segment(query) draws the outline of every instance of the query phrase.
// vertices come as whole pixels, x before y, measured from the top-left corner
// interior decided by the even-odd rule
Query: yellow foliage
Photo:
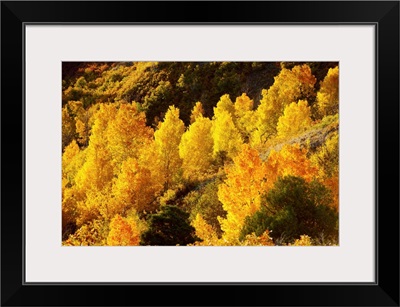
[[[312,164],[312,163],[307,157],[307,149],[301,148],[299,144],[295,144],[291,145],[287,144],[282,147],[283,148],[279,151],[272,150],[270,153],[266,162],[268,171],[268,189],[272,188],[273,185],[277,178],[291,175],[301,177],[309,182],[318,177],[318,168]]]
[[[312,162],[320,168],[320,173],[321,177],[331,177],[339,173],[339,136],[337,132],[326,139],[324,144],[318,148],[318,149],[311,157]]]
[[[78,171],[82,166],[84,162],[85,158],[85,151],[81,151],[78,145],[74,139],[66,148],[65,146],[64,152],[62,156],[62,176],[67,179],[70,184],[72,184],[76,175]]]
[[[102,246],[106,245],[107,229],[108,231],[107,225],[104,221],[100,220],[94,220],[82,226],[73,234],[68,237],[68,239],[63,242],[63,246]]]
[[[293,245],[294,246],[312,246],[311,238],[307,235],[302,235],[301,234],[300,239],[296,239]]]
[[[159,126],[158,130],[154,134],[155,142],[157,150],[160,156],[162,167],[161,171],[164,177],[165,187],[168,189],[174,182],[175,177],[177,176],[181,168],[182,160],[179,155],[179,145],[185,129],[184,123],[179,117],[179,109],[172,106],[170,106],[166,114],[163,122]]]
[[[243,142],[239,131],[236,127],[233,121],[232,117],[228,111],[219,111],[217,117],[216,115],[213,121],[212,134],[214,143],[213,152],[214,157],[220,152],[226,153],[227,157],[232,158],[238,153]]]
[[[139,155],[139,151],[149,143],[153,136],[153,130],[146,125],[146,117],[144,112],[138,112],[136,103],[130,104],[121,104],[114,118],[109,122],[104,136],[107,138],[109,152],[111,153],[114,172],[117,174],[122,163],[124,161],[129,157],[137,158]]]
[[[339,69],[337,65],[335,68],[330,68],[326,76],[322,82],[320,89],[317,94],[316,101],[319,108],[320,115],[323,116],[329,115],[333,115],[339,112]]]
[[[161,197],[160,195],[159,201],[161,206],[163,205],[167,205],[168,202],[175,199],[176,195],[176,191],[171,189],[168,189]]]
[[[199,101],[198,101],[193,108],[191,113],[190,120],[190,124],[193,124],[196,120],[199,116],[200,117],[204,116],[204,110],[201,102]]]
[[[139,245],[140,236],[145,224],[138,218],[138,213],[152,211],[176,198],[183,180],[200,181],[216,171],[212,167],[217,158],[230,158],[233,162],[220,169],[218,175],[225,172],[226,178],[218,187],[218,194],[215,185],[213,198],[221,210],[217,211],[207,202],[210,197],[202,199],[202,206],[210,205],[191,221],[197,236],[204,240],[193,245],[222,245],[265,246],[274,245],[268,231],[257,237],[254,233],[247,236],[243,242],[239,241],[240,232],[246,218],[260,209],[262,196],[271,188],[278,177],[290,175],[301,177],[308,181],[317,177],[333,192],[333,205],[338,211],[339,188],[338,171],[338,136],[331,137],[309,160],[306,150],[297,145],[285,145],[279,150],[272,150],[264,163],[256,148],[265,148],[275,141],[280,143],[284,137],[297,134],[311,126],[310,110],[306,100],[313,101],[315,78],[307,65],[295,66],[291,70],[283,68],[270,88],[262,90],[262,98],[257,110],[253,110],[254,102],[244,93],[232,102],[228,94],[221,96],[214,110],[213,120],[205,117],[202,103],[198,101],[193,108],[188,129],[180,119],[178,108],[171,105],[155,131],[147,125],[145,113],[140,111],[137,103],[126,103],[127,97],[134,97],[129,92],[140,79],[145,81],[156,62],[142,62],[133,66],[117,65],[111,70],[99,71],[89,78],[80,77],[73,88],[64,90],[62,117],[62,224],[65,236],[77,226],[78,230],[65,241],[63,245]],[[336,114],[338,110],[338,67],[329,70],[317,95],[316,105],[322,115]],[[146,108],[146,103],[151,106],[162,94],[153,93],[143,98],[141,107]],[[312,245],[307,236],[303,236],[293,245]],[[204,218],[213,210],[213,225],[208,224]],[[76,89],[84,102],[71,100]],[[156,90],[172,85],[167,81],[160,81]],[[217,217],[222,229],[217,228],[216,215],[227,212],[226,217]],[[92,100],[86,100],[85,95],[90,92]],[[217,231],[222,230],[222,239],[218,238]],[[163,95],[164,102],[172,98]],[[91,67],[84,74],[92,74]],[[93,100],[103,103],[92,104]],[[85,109],[84,105],[93,105]],[[197,194],[202,189],[198,186]]]
[[[76,221],[77,225],[80,226],[93,220],[101,218],[101,217],[107,221],[110,215],[108,212],[111,195],[111,183],[99,190],[95,189],[96,188],[85,190],[85,197],[80,197],[80,200],[77,201],[77,209],[78,215]]]
[[[195,245],[208,246],[213,246],[218,245],[218,237],[215,231],[211,225],[207,224],[207,223],[202,217],[200,214],[197,214],[195,218],[192,222],[192,225],[195,229],[196,236],[197,236],[204,241],[200,242],[196,242]]]
[[[135,246],[139,245],[140,241],[140,228],[138,225],[138,219],[133,216],[126,217],[126,218],[122,217],[118,214],[110,221],[110,230],[107,239],[107,245],[114,246]]]
[[[228,114],[232,117],[234,117],[235,112],[235,108],[233,103],[230,98],[228,94],[223,94],[225,95],[221,96],[219,101],[217,102],[216,107],[213,108],[214,114],[215,117],[219,117],[220,113],[223,112],[228,112]]]
[[[256,128],[255,113],[253,110],[253,106],[254,104],[253,100],[248,97],[245,92],[242,95],[236,98],[234,105],[235,110],[235,114],[234,121],[237,128],[240,132],[243,139],[248,140],[251,134]]]
[[[213,149],[212,126],[211,120],[200,115],[195,122],[190,125],[187,131],[183,135],[179,147],[179,154],[182,159],[183,176],[187,179],[197,180],[202,178],[205,173],[209,172],[213,157]]]
[[[126,76],[121,84],[116,87],[109,89],[112,91],[110,94],[115,92],[117,93],[116,100],[121,100],[127,92],[128,92],[137,85],[139,81],[145,79],[145,75],[149,75],[149,69],[153,67],[158,65],[158,62],[135,62],[135,65],[130,67],[122,67],[123,71],[126,71],[125,73],[123,72],[121,74]]]
[[[90,134],[89,145],[85,151],[86,158],[85,162],[76,175],[75,180],[78,189],[82,191],[86,191],[90,189],[94,189],[101,191],[103,187],[110,183],[113,176],[112,157],[105,141],[105,131],[109,123],[115,116],[117,110],[114,105],[108,104],[101,104],[98,112],[94,116],[94,122],[91,135]]]
[[[339,137],[338,133],[334,133],[331,137],[327,138],[324,144],[311,156],[311,160],[319,169],[319,174],[322,179],[324,185],[330,189],[332,193],[333,200],[332,205],[339,212]]]
[[[78,134],[78,138],[77,139],[80,145],[85,147],[88,145],[91,128],[93,124],[93,116],[96,111],[97,113],[97,105],[93,105],[90,107],[86,109],[84,108],[82,103],[79,103],[75,108],[77,109],[75,118],[76,132]],[[70,101],[69,106],[71,103]]]
[[[154,140],[145,147],[141,149],[140,154],[138,160],[137,158],[138,165],[142,168],[149,170],[151,174],[151,177],[153,184],[159,186],[161,190],[165,182],[165,177],[163,171],[164,166],[164,162],[162,161],[161,154],[158,150],[157,146]]]
[[[118,213],[123,214],[127,210],[133,208],[138,212],[147,211],[151,211],[155,209],[155,203],[154,205],[155,195],[162,190],[162,184],[152,178],[151,171],[139,165],[136,159],[130,158],[123,162],[119,176],[115,180],[112,189],[112,193],[114,197],[112,202],[113,206],[112,210],[108,213],[112,216]]]
[[[307,64],[294,66],[291,70],[284,68],[280,71],[279,75],[275,77],[274,83],[267,91],[266,89],[262,90],[262,98],[256,112],[257,120],[257,128],[254,132],[252,139],[254,144],[263,143],[272,136],[276,135],[276,129],[279,117],[282,115],[285,107],[294,101],[311,99],[314,95],[314,86],[316,82],[316,78],[312,75],[310,67]]]
[[[91,143],[104,143],[107,138],[106,135],[106,130],[109,124],[115,117],[118,111],[117,107],[120,105],[116,103],[99,103],[99,109],[93,116],[93,121],[92,132],[89,141]]]
[[[295,135],[304,131],[310,127],[312,122],[311,117],[311,111],[306,100],[299,100],[298,103],[293,102],[285,107],[283,115],[278,119],[277,130],[278,137],[284,137],[291,136]]]
[[[246,236],[243,242],[241,242],[241,245],[244,246],[274,246],[274,244],[273,240],[269,235],[269,231],[267,230],[259,236],[256,236],[254,232],[250,234],[246,235]]]
[[[68,181],[66,178],[62,178],[62,229],[64,230],[67,225],[70,224],[75,224],[78,213],[77,210],[77,202],[79,199],[79,194],[78,196],[74,187],[67,187]]]
[[[234,163],[232,167],[226,169],[226,178],[224,183],[220,184],[218,190],[218,197],[223,205],[223,208],[227,213],[226,219],[219,218],[221,228],[224,232],[223,237],[225,241],[234,244],[238,242],[240,231],[244,223],[246,217],[255,213],[260,207],[261,196],[266,191],[267,185],[267,171],[265,163],[263,163],[257,151],[244,144],[240,153],[233,159]]]
[[[90,144],[86,151],[86,161],[76,175],[75,180],[78,189],[85,191],[91,189],[101,190],[108,184],[109,184],[114,176],[110,153],[104,146],[103,144]]]
[[[241,117],[244,115],[242,114],[252,110],[253,110],[253,106],[254,104],[253,100],[248,97],[246,93],[242,93],[242,95],[236,98],[234,105],[235,113],[236,117]]]

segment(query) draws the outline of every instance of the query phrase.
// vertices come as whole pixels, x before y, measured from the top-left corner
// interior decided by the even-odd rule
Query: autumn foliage
[[[62,125],[62,242],[64,246],[80,245],[136,246],[157,245],[222,246],[281,246],[338,245],[339,186],[339,69],[336,62],[323,66],[325,70],[316,70],[319,66],[312,63],[250,63],[220,62],[200,63],[135,62],[131,63],[90,63],[75,65],[63,74],[62,107],[61,111]]]

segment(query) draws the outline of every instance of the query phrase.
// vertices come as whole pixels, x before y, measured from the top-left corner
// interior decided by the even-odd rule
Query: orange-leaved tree
[[[271,150],[267,159],[266,163],[269,181],[268,182],[268,189],[272,188],[274,183],[279,177],[283,177],[291,175],[304,178],[308,182],[319,177],[319,172],[318,167],[313,164],[311,160],[307,156],[307,149],[299,147],[301,145],[296,143],[294,144],[286,144],[279,150]]]
[[[225,219],[219,218],[220,224],[223,231],[223,240],[229,244],[238,244],[239,235],[246,217],[255,213],[260,207],[261,197],[266,190],[268,181],[266,165],[261,159],[257,150],[253,149],[248,144],[244,144],[240,152],[233,160],[234,164],[230,167],[226,168],[226,179],[218,188],[218,197],[223,205],[223,209],[228,212]]]
[[[135,246],[139,245],[140,241],[140,237],[141,231],[137,217],[131,216],[125,218],[118,214],[113,217],[110,223],[110,230],[107,239],[107,245],[114,246]]]

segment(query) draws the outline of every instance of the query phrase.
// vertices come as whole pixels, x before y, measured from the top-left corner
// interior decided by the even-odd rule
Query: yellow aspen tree
[[[240,132],[242,137],[245,141],[249,140],[251,134],[255,128],[254,116],[255,116],[254,110],[253,112],[254,101],[248,97],[246,93],[243,93],[241,96],[237,97],[234,103],[234,107],[235,113],[234,121],[236,126]]]
[[[201,102],[199,101],[197,101],[191,112],[190,120],[190,124],[193,124],[199,116],[204,116],[204,110]]]
[[[228,243],[234,245],[238,243],[240,232],[246,217],[255,213],[260,208],[261,196],[266,191],[268,178],[267,177],[267,170],[265,165],[261,159],[257,150],[251,148],[248,144],[244,144],[241,151],[237,156],[233,158],[234,164],[230,167],[226,169],[226,179],[218,188],[218,197],[223,206],[223,209],[227,212],[226,219],[218,218],[223,232],[223,240]]]
[[[234,117],[235,113],[235,108],[233,103],[228,94],[225,94],[221,96],[219,101],[217,102],[216,107],[213,108],[215,118],[216,117],[218,117],[221,112],[228,112],[230,116]]]
[[[94,113],[97,111],[98,105],[97,106],[96,104],[91,106],[86,109],[84,109],[82,104],[79,108],[79,112],[76,117],[75,120],[75,125],[77,136],[77,140],[81,146],[86,147],[88,146],[89,138],[94,117]]]
[[[82,166],[85,160],[85,150],[80,150],[79,146],[74,139],[65,149],[62,155],[62,174],[63,178],[67,179],[70,184],[74,184],[74,180],[76,175],[78,171]]]
[[[81,224],[85,223],[100,216],[100,212],[105,210],[100,207],[106,205],[103,201],[104,197],[109,193],[114,175],[111,155],[108,149],[107,142],[105,136],[105,131],[109,123],[115,116],[117,111],[115,105],[111,104],[101,104],[98,112],[96,112],[91,134],[89,140],[89,144],[85,151],[86,158],[84,163],[75,176],[75,182],[76,194],[80,196],[77,202],[78,216],[77,221]],[[101,202],[97,201],[100,197]]]
[[[165,188],[169,189],[174,182],[181,168],[182,160],[179,155],[179,145],[185,129],[184,123],[179,117],[179,109],[171,105],[165,115],[164,121],[159,124],[159,128],[155,131],[154,136],[156,147],[161,159],[162,173],[164,177]]]
[[[188,128],[186,132],[182,136],[179,148],[179,153],[182,160],[183,178],[194,180],[201,179],[203,175],[209,172],[211,164],[213,160],[213,148],[212,125],[211,120],[200,115]]]
[[[76,118],[76,131],[78,135],[78,140],[83,146],[87,146],[88,138],[88,132],[87,127],[83,121],[78,118],[77,120]]]
[[[110,122],[115,118],[117,111],[115,104],[101,104],[98,112],[94,115],[95,117],[91,135],[89,141],[89,145],[86,150],[86,161],[78,173],[76,178],[76,182],[79,187],[85,190],[93,187],[100,191],[104,186],[110,182],[113,177],[112,157],[107,145],[106,130]]]
[[[69,101],[67,105],[66,105],[70,113],[73,116],[74,120],[76,135],[76,139],[79,144],[86,147],[88,142],[89,132],[89,120],[93,114],[93,108],[88,108],[88,110],[85,109],[81,101]]]
[[[76,221],[78,226],[80,226],[97,219],[106,220],[108,221],[110,217],[109,210],[110,203],[111,197],[111,183],[99,190],[93,188],[85,191],[85,197],[77,201],[77,207],[78,215]]]
[[[243,117],[246,112],[253,110],[254,102],[253,100],[248,97],[246,93],[242,93],[242,95],[236,98],[235,102],[234,103],[235,116],[238,118],[239,118]]]
[[[199,242],[196,242],[195,245],[206,246],[214,246],[218,245],[218,237],[215,231],[212,226],[208,224],[200,214],[197,214],[194,220],[193,220],[191,224],[195,228],[195,232],[196,236],[200,238],[203,241]]]
[[[339,69],[337,65],[335,68],[330,68],[327,73],[324,79],[321,83],[320,89],[317,93],[316,102],[318,106],[320,115],[322,117],[328,115],[333,115],[339,113]]]
[[[153,136],[153,130],[146,125],[146,117],[144,113],[138,111],[136,103],[125,103],[120,105],[115,117],[110,122],[105,132],[106,140],[107,138],[108,149],[111,153],[114,170],[116,174],[118,173],[122,162],[129,158],[129,157],[138,158],[139,152],[142,148],[147,146]]]
[[[150,171],[151,175],[151,179],[154,185],[159,187],[160,193],[163,188],[165,183],[165,177],[162,171],[163,169],[163,164],[162,157],[160,153],[154,140],[154,138],[147,146],[140,151],[140,154],[137,160],[139,167],[144,168]]]
[[[126,211],[133,208],[136,212],[151,211],[156,209],[154,200],[157,193],[161,191],[162,187],[160,183],[155,181],[151,174],[151,171],[146,168],[139,165],[136,159],[132,158],[129,158],[123,162],[119,176],[115,180],[112,189],[113,200],[112,201],[112,208],[110,208],[110,215],[121,214],[125,214]]]
[[[216,115],[213,120],[212,134],[214,143],[213,149],[213,153],[214,157],[222,154],[229,158],[233,158],[240,150],[240,148],[243,143],[243,141],[239,131],[236,127],[232,118],[231,114],[227,111],[218,111]]]
[[[303,132],[310,127],[312,123],[311,116],[311,111],[306,100],[299,100],[298,103],[293,102],[285,107],[283,115],[278,119],[277,130],[277,135],[282,138],[290,136]]]
[[[276,134],[276,130],[278,119],[283,113],[285,107],[294,101],[303,100],[310,100],[314,95],[314,86],[316,82],[316,78],[312,74],[310,67],[305,64],[303,65],[296,65],[291,70],[283,68],[275,78],[272,86],[268,90],[264,89],[262,91],[262,98],[256,112],[257,116],[257,129],[254,133],[253,138],[255,143],[263,143],[268,139]]]
[[[75,179],[76,175],[84,163],[85,161],[85,150],[80,150],[77,142],[74,140],[66,147],[62,156],[62,222],[63,234],[69,224],[75,224],[76,220],[78,216],[77,207],[77,201],[82,200],[82,193],[78,193],[75,184]]]
[[[84,190],[95,189],[100,190],[108,184],[110,183],[113,177],[113,168],[112,164],[111,155],[105,146],[105,144],[93,142],[88,147],[86,153],[86,160],[81,169],[77,173],[75,180],[76,184],[78,188]]]
[[[113,217],[110,223],[110,229],[109,233],[107,237],[107,245],[112,246],[138,246],[140,242],[140,230],[137,224],[137,222],[133,217],[129,217],[125,218],[118,214]]]

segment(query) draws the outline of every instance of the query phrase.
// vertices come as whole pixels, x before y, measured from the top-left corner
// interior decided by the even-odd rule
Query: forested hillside
[[[339,71],[337,62],[315,62],[309,63],[277,62],[64,62],[62,73],[62,245],[190,245],[194,246],[261,245],[338,245],[339,179]]]

